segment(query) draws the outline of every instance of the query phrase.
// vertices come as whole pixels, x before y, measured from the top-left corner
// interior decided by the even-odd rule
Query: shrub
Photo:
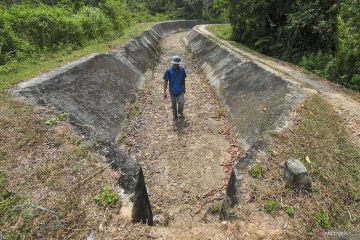
[[[0,9],[0,66],[6,63],[16,56],[21,57],[30,53],[34,51],[31,45],[24,39],[20,39],[10,26],[9,21],[9,14],[3,10]]]
[[[9,24],[13,30],[20,38],[25,39],[33,45],[41,49],[55,49],[62,44],[83,45],[84,41],[81,25],[74,19],[69,11],[62,7],[52,7],[44,5],[36,6],[37,7],[26,5],[15,5],[9,9]]]
[[[79,12],[76,16],[77,19],[80,23],[84,32],[86,39],[107,38],[113,35],[113,26],[109,19],[105,15],[99,8],[84,6]]]
[[[101,8],[105,14],[109,18],[113,25],[114,30],[116,31],[116,35],[122,35],[124,31],[125,28],[131,24],[131,20],[130,22],[129,20],[131,16],[129,12],[121,1],[111,0],[107,0],[102,6]]]
[[[53,51],[57,51],[64,48],[73,50],[72,49],[84,46],[88,40],[103,39],[107,39],[115,35],[119,36],[124,33],[124,29],[133,22],[131,14],[122,1],[108,0],[95,1],[91,0],[77,1],[68,0],[66,1],[57,1],[57,5],[52,4],[48,5],[38,3],[42,1],[25,1],[21,4],[11,4],[6,7],[0,9],[0,66],[13,61],[25,59],[38,53]]]
[[[324,53],[320,51],[316,53],[307,53],[303,55],[299,63],[298,62],[299,65],[324,77],[326,77],[326,72],[325,70],[327,65],[331,62],[334,57],[332,54]]]

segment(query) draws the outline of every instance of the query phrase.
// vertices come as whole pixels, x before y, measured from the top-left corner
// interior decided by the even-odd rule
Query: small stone
[[[290,159],[285,162],[284,173],[285,180],[286,180],[288,184],[296,189],[301,190],[299,189],[311,190],[311,179],[308,174],[307,170],[303,163],[300,160],[296,159]]]

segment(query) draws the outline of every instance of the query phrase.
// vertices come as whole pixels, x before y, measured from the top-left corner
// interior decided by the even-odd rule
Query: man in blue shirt
[[[180,56],[173,56],[171,60],[172,67],[167,69],[163,78],[164,80],[164,98],[167,99],[167,87],[169,82],[169,90],[171,99],[171,103],[173,112],[173,121],[177,121],[179,113],[181,118],[184,118],[184,106],[185,98],[184,100],[185,88],[185,83],[186,73],[184,68],[180,67],[181,61]]]

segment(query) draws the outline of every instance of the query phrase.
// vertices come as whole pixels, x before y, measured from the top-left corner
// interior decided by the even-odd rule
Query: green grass
[[[250,167],[252,168],[249,169],[249,173],[251,177],[256,178],[261,178],[264,174],[264,170],[261,164],[256,164]]]
[[[293,207],[289,206],[287,207],[285,207],[284,211],[286,212],[289,217],[293,218],[295,213],[295,209]]]
[[[220,25],[215,24],[214,25],[210,25],[206,28],[210,31],[213,32],[216,36],[221,38],[222,39],[227,40],[231,40],[232,32],[232,26],[229,24],[218,24]]]
[[[117,192],[113,191],[109,185],[105,185],[103,188],[101,193],[96,194],[95,198],[93,198],[103,206],[105,207],[109,206],[113,206],[117,204],[119,201],[119,195]]]
[[[318,227],[321,227],[326,230],[330,228],[329,217],[329,216],[324,209],[320,209],[319,211],[315,212],[314,217],[315,222]]]
[[[265,207],[264,205],[265,210],[271,214],[272,216],[276,216],[280,207],[280,203],[276,200],[268,200],[267,202],[266,200]]]
[[[112,41],[93,42],[81,49],[73,51],[74,50],[64,50],[60,52],[49,54],[40,55],[31,59],[25,61],[6,64],[0,67],[0,92],[14,84],[26,79],[37,76],[42,73],[58,67],[64,65],[65,63],[73,61],[92,53],[100,53],[105,52],[120,46],[141,33],[156,23],[140,23],[126,30],[123,36]]]
[[[232,40],[232,28],[230,24],[218,24],[220,25],[215,24],[213,25],[211,25],[207,26],[207,29],[215,35],[221,39],[225,40],[235,47],[252,53],[258,55],[260,55],[261,54],[257,52],[248,47],[247,46],[240,43],[238,43]]]

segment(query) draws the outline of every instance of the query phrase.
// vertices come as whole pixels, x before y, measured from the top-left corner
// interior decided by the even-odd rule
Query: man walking
[[[173,114],[173,120],[176,121],[178,120],[178,113],[180,116],[180,118],[184,118],[184,106],[185,98],[184,100],[185,88],[185,83],[186,73],[184,68],[180,67],[181,61],[180,56],[172,56],[171,61],[172,67],[167,69],[163,78],[164,80],[164,98],[167,99],[167,87],[169,82],[169,89]]]

